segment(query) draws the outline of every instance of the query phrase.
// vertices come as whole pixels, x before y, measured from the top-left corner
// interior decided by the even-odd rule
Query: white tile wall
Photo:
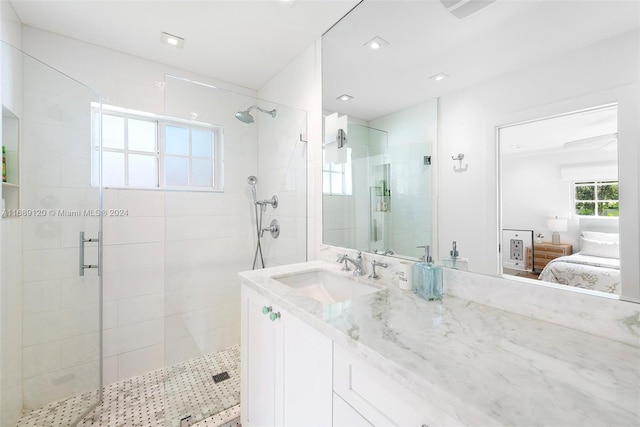
[[[51,400],[82,392],[97,385],[98,372],[99,286],[95,271],[88,272],[85,277],[78,277],[78,239],[80,230],[87,231],[89,237],[97,237],[98,218],[63,216],[57,209],[71,211],[98,207],[98,192],[90,187],[89,161],[90,157],[90,115],[86,106],[98,96],[61,74],[55,72],[35,61],[24,58],[24,111],[22,125],[25,137],[20,143],[23,149],[20,182],[24,209],[46,209],[47,215],[23,219],[23,237],[22,277],[24,297],[22,301],[23,390],[24,408],[40,407]],[[86,261],[95,265],[97,257],[96,245],[88,244]],[[42,359],[42,354],[49,355],[50,359]]]
[[[117,359],[118,371],[118,380],[126,379],[149,372],[149,369],[155,370],[164,367],[164,343],[161,343],[145,347],[118,355]]]
[[[22,221],[18,219],[1,219],[0,224],[0,390],[0,425],[15,425],[21,414],[23,401],[22,370],[22,302],[23,296],[22,285]],[[21,63],[15,51],[7,51],[3,46],[0,75],[0,96],[2,103],[19,117],[22,117],[22,74]],[[2,40],[14,46],[20,47],[22,43],[20,32],[20,22],[9,3],[3,0],[0,4],[0,30],[2,34]]]

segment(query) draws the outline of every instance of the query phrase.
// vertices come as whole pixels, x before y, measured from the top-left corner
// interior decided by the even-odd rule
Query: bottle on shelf
[[[2,146],[2,182],[7,182],[7,174],[6,155],[6,150],[5,146]]]

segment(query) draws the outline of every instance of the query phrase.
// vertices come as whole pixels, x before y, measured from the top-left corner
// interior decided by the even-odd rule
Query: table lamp
[[[559,232],[563,232],[567,231],[568,227],[568,220],[565,218],[560,218],[556,217],[547,219],[547,228],[554,233],[552,233],[552,244],[556,245],[560,243],[560,236]]]

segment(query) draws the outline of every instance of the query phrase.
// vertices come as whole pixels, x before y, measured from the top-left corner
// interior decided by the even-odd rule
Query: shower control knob
[[[274,321],[281,317],[281,316],[280,312],[272,312],[269,316],[271,321]]]
[[[263,314],[267,314],[271,312],[272,312],[272,307],[270,306],[263,306],[262,311]]]

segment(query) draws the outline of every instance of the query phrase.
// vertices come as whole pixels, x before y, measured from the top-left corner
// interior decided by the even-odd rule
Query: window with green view
[[[580,216],[603,217],[619,217],[618,185],[618,181],[593,181],[591,182],[579,182],[574,184],[574,199],[575,213]]]

